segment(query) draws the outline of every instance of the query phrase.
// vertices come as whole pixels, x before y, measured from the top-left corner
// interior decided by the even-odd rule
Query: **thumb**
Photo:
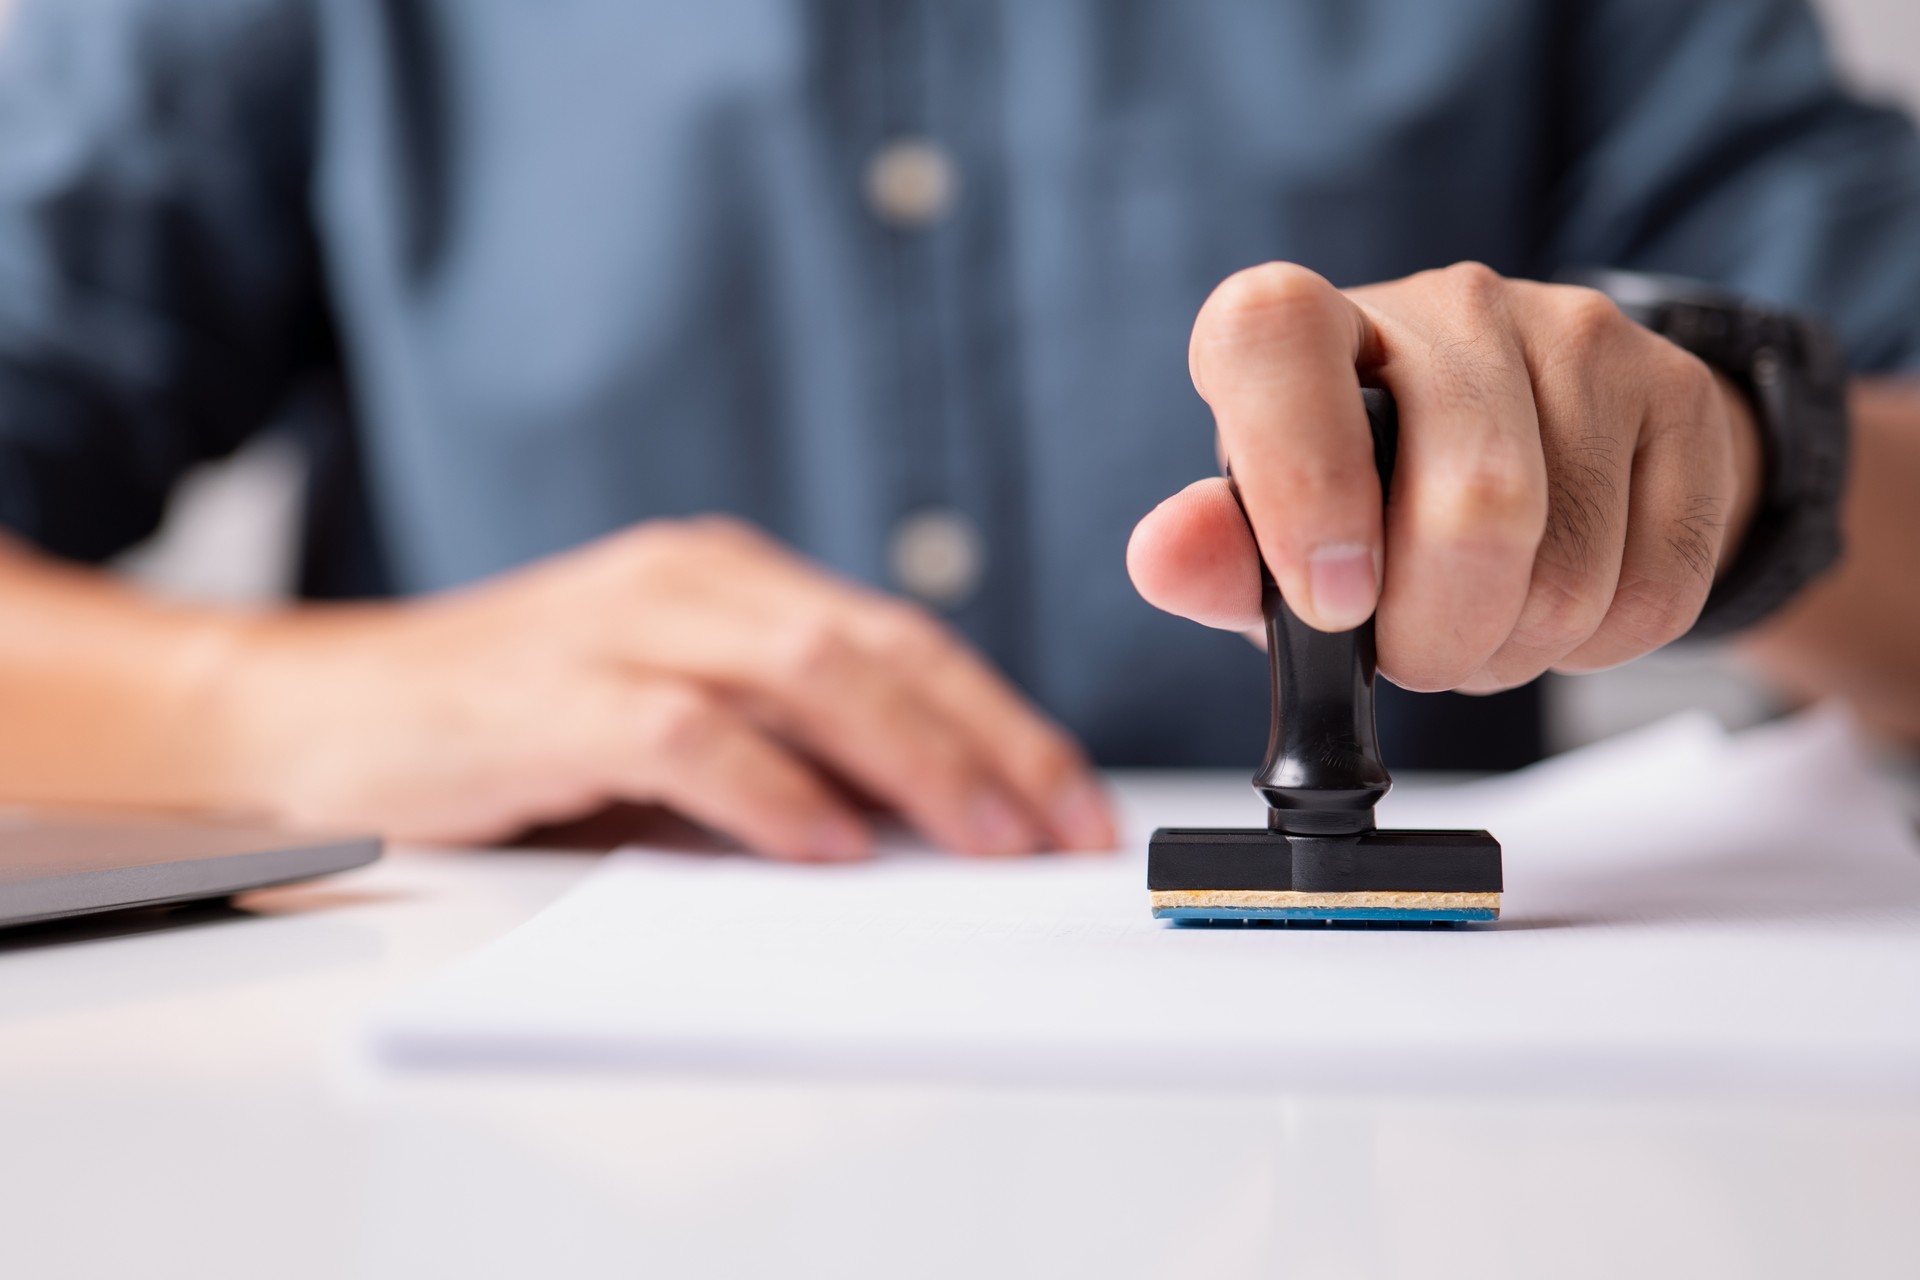
[[[1263,626],[1258,552],[1246,521],[1224,478],[1210,478],[1194,483],[1161,503],[1138,523],[1127,546],[1127,564],[1130,577],[1142,597],[1156,608],[1210,627],[1241,632],[1258,630]]]

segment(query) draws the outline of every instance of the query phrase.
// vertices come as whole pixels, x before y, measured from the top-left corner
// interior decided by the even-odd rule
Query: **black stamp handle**
[[[1346,632],[1326,633],[1309,626],[1293,613],[1263,563],[1262,597],[1271,679],[1271,723],[1266,756],[1252,783],[1268,802],[1270,830],[1297,835],[1348,835],[1374,829],[1374,806],[1392,785],[1379,748],[1375,711],[1376,649],[1374,620]],[[1389,392],[1371,388],[1362,390],[1384,493],[1389,492],[1398,436],[1397,410]]]

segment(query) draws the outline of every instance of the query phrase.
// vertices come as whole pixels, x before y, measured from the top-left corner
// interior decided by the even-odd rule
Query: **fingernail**
[[[1033,834],[1026,821],[1008,801],[996,793],[988,792],[975,799],[969,815],[969,824],[979,848],[992,853],[1015,853],[1030,852],[1034,846]]]
[[[810,849],[814,855],[823,859],[838,861],[849,861],[864,858],[868,853],[868,832],[861,823],[847,817],[833,817],[823,821],[814,828]]]
[[[1068,847],[1076,849],[1107,849],[1117,843],[1111,806],[1103,789],[1091,780],[1083,779],[1069,785],[1053,803],[1052,814],[1054,826]]]
[[[1362,544],[1341,543],[1318,546],[1308,556],[1308,583],[1312,608],[1326,629],[1343,632],[1358,626],[1374,613],[1379,589],[1379,569],[1377,552]]]

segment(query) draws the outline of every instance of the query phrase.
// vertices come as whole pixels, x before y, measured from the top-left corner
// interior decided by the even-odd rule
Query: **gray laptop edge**
[[[380,857],[381,840],[368,836],[320,836],[288,832],[260,823],[237,819],[157,816],[145,814],[0,807],[0,929],[102,912],[228,897],[235,893],[308,879],[368,864]]]

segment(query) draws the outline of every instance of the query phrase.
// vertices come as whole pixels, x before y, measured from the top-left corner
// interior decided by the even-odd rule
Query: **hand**
[[[775,858],[844,860],[867,852],[870,832],[834,779],[841,778],[904,815],[937,843],[972,854],[1015,854],[1048,845],[1105,849],[1116,841],[1108,806],[1079,750],[942,625],[921,610],[833,577],[738,522],[706,518],[648,524],[499,580],[414,604],[296,612],[252,624],[240,642],[228,716],[240,726],[246,795],[297,821],[374,826],[396,838],[480,842],[587,813],[611,801],[659,802]]]
[[[1487,692],[1523,684],[1546,670],[1589,671],[1623,663],[1686,633],[1748,519],[1759,472],[1757,431],[1739,393],[1689,353],[1629,321],[1605,296],[1588,289],[1511,281],[1473,263],[1343,293],[1304,268],[1272,263],[1233,275],[1204,304],[1191,335],[1190,368],[1196,388],[1214,411],[1220,442],[1246,505],[1243,520],[1223,480],[1203,480],[1160,505],[1138,525],[1127,553],[1133,582],[1151,604],[1208,625],[1250,632],[1260,626],[1258,558],[1263,556],[1293,611],[1321,630],[1347,630],[1375,614],[1380,671],[1408,689]],[[1400,440],[1391,500],[1383,508],[1359,386],[1386,386],[1399,404]]]

